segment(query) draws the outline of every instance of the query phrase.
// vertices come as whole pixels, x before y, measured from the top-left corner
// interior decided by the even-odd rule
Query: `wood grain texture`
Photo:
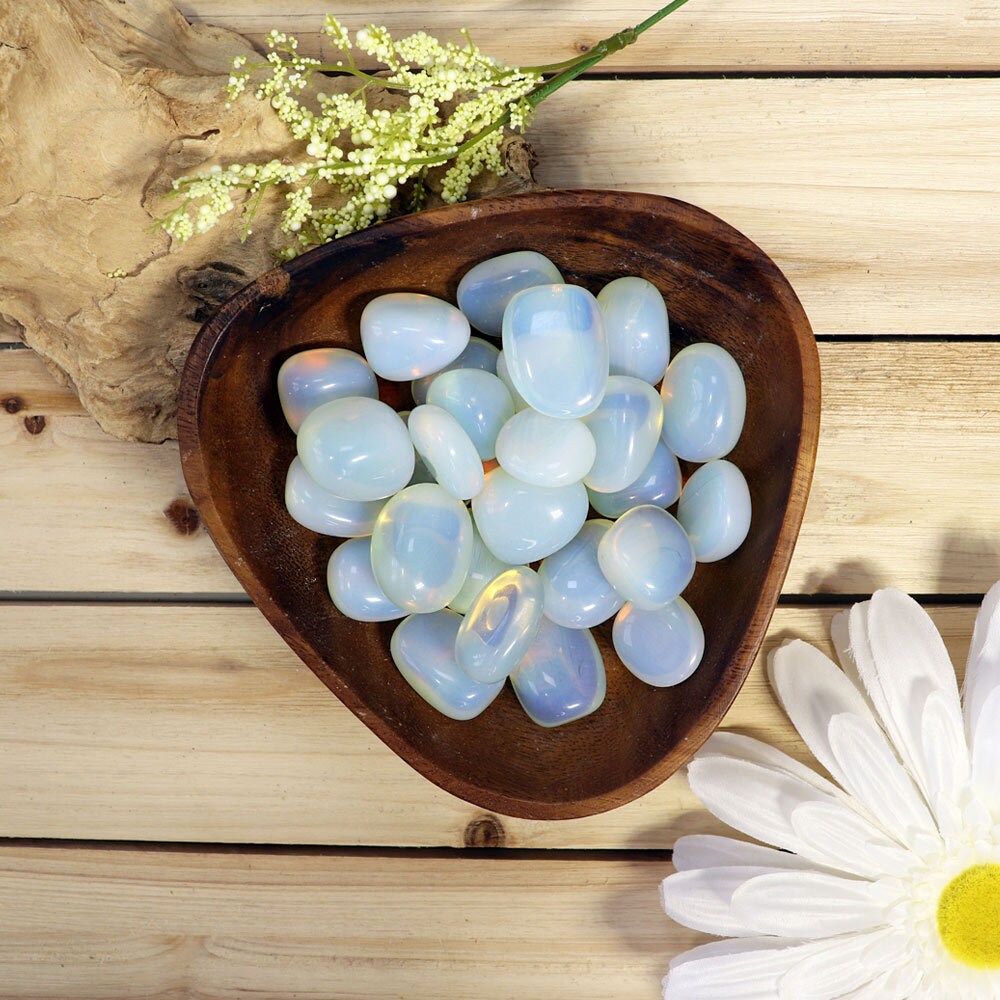
[[[495,846],[565,848],[669,848],[682,833],[725,831],[693,798],[682,775],[676,775],[642,799],[603,815],[558,822],[538,822],[489,815],[439,790],[392,754],[296,658],[254,608],[0,604],[0,629],[6,652],[0,663],[0,803],[0,836],[206,842],[403,846]],[[771,696],[759,659],[722,726],[762,738],[807,762],[810,757]],[[785,638],[802,637],[831,653],[827,637],[833,608],[779,608],[765,642],[764,655]],[[964,664],[974,617],[974,608],[931,608],[957,666]]]

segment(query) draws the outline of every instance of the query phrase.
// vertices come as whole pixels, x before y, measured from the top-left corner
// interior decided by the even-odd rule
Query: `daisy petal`
[[[961,816],[957,807],[959,793],[968,785],[971,770],[968,747],[960,706],[950,695],[938,690],[929,695],[924,706],[921,730],[921,747],[929,799],[938,821],[938,826],[945,835],[957,833],[961,826]]]
[[[672,859],[675,868],[680,871],[699,868],[747,866],[767,867],[778,869],[809,869],[813,867],[810,863],[794,854],[726,837],[711,835],[688,835],[678,838],[674,845]]]
[[[669,972],[663,982],[665,1000],[775,1000],[779,978],[814,945],[772,938],[755,938],[732,942],[715,942],[690,950],[671,962]]]
[[[979,719],[987,698],[991,692],[1000,685],[1000,581],[986,594],[976,619],[967,663],[963,694],[964,713],[969,744],[973,745]]]
[[[867,984],[842,996],[839,1000],[908,1000],[914,995],[913,991],[919,986],[920,978],[919,966],[914,962],[901,968],[886,971]]]
[[[661,885],[661,901],[663,909],[672,920],[696,930],[721,936],[736,937],[756,936],[758,932],[732,916],[731,901],[734,892],[751,879],[761,875],[773,873],[773,869],[754,867],[714,867],[678,872],[664,879]]]
[[[830,634],[837,658],[847,676],[861,693],[865,690],[850,646],[849,619],[849,611],[840,611],[831,619]]]
[[[973,783],[980,796],[995,818],[1000,817],[1000,687],[995,687],[982,704],[981,718],[984,723],[976,727],[973,749]]]
[[[872,945],[894,934],[888,928],[875,931],[826,940],[823,945],[799,960],[779,981],[778,1000],[828,1000],[864,986],[882,974],[884,968],[865,960],[865,955]]]

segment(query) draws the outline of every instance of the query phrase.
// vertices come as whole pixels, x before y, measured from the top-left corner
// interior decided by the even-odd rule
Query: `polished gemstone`
[[[629,276],[613,280],[603,288],[597,296],[597,300],[603,310],[609,346],[610,374],[634,376],[652,385],[660,383],[669,360],[670,342],[667,309],[662,295],[652,283],[642,278]]]
[[[427,402],[427,393],[430,385],[438,375],[451,370],[468,369],[476,369],[496,374],[497,359],[500,352],[498,347],[482,338],[471,337],[467,346],[457,358],[437,372],[412,381],[411,392],[415,404],[420,405]]]
[[[496,442],[499,431],[515,412],[509,390],[495,374],[473,369],[447,371],[436,377],[428,393],[428,402],[444,409],[456,419],[476,447],[480,459],[489,460],[495,456]]]
[[[691,540],[696,559],[700,562],[713,562],[724,558],[736,551],[748,535],[751,519],[751,499],[746,479],[736,466],[725,460],[715,460],[698,468],[685,484],[678,507],[678,519]]]
[[[394,605],[386,596],[374,577],[371,560],[371,539],[367,537],[351,538],[334,550],[328,562],[327,575],[327,587],[332,601],[341,613],[354,620],[366,622],[381,622],[405,617],[409,612]]]
[[[557,267],[546,256],[534,251],[517,251],[485,260],[471,268],[460,281],[457,292],[458,305],[473,327],[491,336],[500,336],[505,308],[516,293],[532,286],[563,283],[563,279]]]
[[[450,413],[432,404],[423,404],[410,412],[407,425],[414,447],[436,482],[453,497],[462,500],[469,500],[482,489],[484,480],[483,466],[473,443],[458,422]]]
[[[528,408],[517,413],[505,423],[499,433],[496,444],[496,458],[501,467],[512,476],[524,482],[540,486],[562,486],[581,481],[591,469],[596,456],[596,445],[589,429],[581,420],[554,418]]]
[[[412,485],[420,483],[432,483],[436,481],[424,462],[419,453],[415,453],[415,457],[414,470],[407,485]],[[399,415],[408,429],[409,416],[412,411],[407,410],[405,411],[399,411]]]
[[[633,483],[618,491],[605,493],[588,490],[590,501],[595,510],[606,517],[614,519],[635,506],[650,504],[665,508],[677,501],[681,490],[682,478],[678,460],[659,439],[650,462]]]
[[[498,356],[497,363],[496,374],[508,389],[516,412],[530,407],[524,399],[517,390],[512,381],[508,372],[502,350]]]
[[[383,378],[396,381],[410,381],[439,371],[456,359],[470,342],[469,322],[455,306],[441,299],[420,293],[396,292],[376,297],[365,307],[360,320],[362,342],[366,358],[374,371]]]
[[[285,486],[285,502],[287,510],[294,520],[305,527],[320,534],[346,538],[370,535],[376,518],[386,501],[382,500],[367,501],[347,500],[322,488],[306,472],[300,459],[296,457],[289,466]]]
[[[666,687],[679,684],[690,676],[700,663],[704,652],[704,633],[698,618],[683,598],[679,598],[659,608],[648,610],[641,609],[632,604],[626,604],[615,619],[612,631],[614,648],[624,665],[641,680],[656,687]]]
[[[329,347],[305,350],[292,355],[280,367],[277,378],[279,400],[285,417],[292,430],[297,432],[308,413],[322,404],[331,400],[351,396],[378,397],[378,388],[374,372],[362,356],[350,350]]]
[[[457,596],[448,605],[451,609],[463,614],[467,613],[478,595],[492,579],[511,567],[511,564],[500,560],[486,547],[473,521],[473,552],[469,570],[465,581]]]

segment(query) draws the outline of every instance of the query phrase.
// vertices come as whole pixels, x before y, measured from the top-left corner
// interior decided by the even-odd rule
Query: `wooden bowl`
[[[364,723],[403,759],[442,788],[490,811],[535,819],[574,818],[617,807],[651,790],[687,762],[722,719],[752,664],[776,604],[806,504],[818,434],[820,397],[818,357],[807,319],[787,280],[759,247],[713,215],[681,202],[651,195],[593,191],[552,191],[457,205],[393,220],[308,253],[258,279],[233,297],[199,333],[187,361],[180,390],[179,435],[184,472],[193,499],[219,549],[248,594],[299,656]],[[345,346],[360,351],[359,320],[364,305],[382,292],[416,290],[454,301],[459,279],[475,262],[516,249],[535,249],[552,258],[567,279],[597,292],[611,278],[640,274],[661,288],[669,306],[673,352],[694,340],[718,342],[736,357],[747,381],[746,429],[730,458],[746,474],[754,506],[750,537],[734,555],[716,564],[700,565],[685,595],[705,626],[707,651],[692,678],[672,689],[649,688],[623,668],[610,643],[610,621],[595,631],[609,674],[606,701],[593,715],[561,728],[542,729],[527,719],[509,686],[478,719],[457,723],[437,713],[415,694],[393,666],[388,645],[396,623],[364,624],[345,619],[330,602],[325,589],[326,562],[339,540],[315,534],[293,522],[282,504],[286,470],[295,454],[295,438],[283,420],[275,385],[277,368],[290,355],[306,347]],[[410,406],[408,386],[383,384],[383,398],[400,409]]]

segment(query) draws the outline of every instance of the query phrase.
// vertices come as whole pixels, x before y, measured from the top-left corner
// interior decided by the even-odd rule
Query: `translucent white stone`
[[[611,374],[634,376],[650,384],[660,383],[668,363],[670,347],[668,316],[663,297],[656,287],[646,279],[630,276],[613,280],[599,292],[597,299],[604,313],[609,349]]]
[[[477,369],[496,374],[497,359],[500,351],[494,344],[477,337],[471,337],[467,346],[456,359],[435,373],[412,381],[411,392],[415,404],[420,405],[427,402],[427,392],[431,383],[440,374],[447,371],[461,369]]]
[[[529,405],[519,393],[510,378],[503,355],[501,350],[497,360],[497,365],[496,374],[507,387],[512,399],[514,406],[516,412],[530,407]]]
[[[347,500],[325,490],[308,475],[300,459],[296,457],[289,466],[285,487],[285,505],[290,515],[301,525],[319,534],[347,538],[370,535],[377,515],[385,504],[385,500],[365,501]]]
[[[484,489],[473,499],[472,509],[477,527],[485,544],[497,558],[512,564],[532,562],[546,557],[568,543],[584,524],[588,508],[586,489],[579,483],[558,487],[541,487],[528,484],[514,478],[498,467],[487,474]]]
[[[751,500],[748,485],[742,473],[735,465],[725,460],[716,460],[699,467],[685,484],[678,507],[678,519],[690,538],[698,562],[713,562],[724,558],[736,551],[747,537],[751,521]]]
[[[584,481],[589,489],[600,492],[611,492],[622,490],[635,481],[652,459],[661,431],[663,416],[663,404],[656,390],[648,383],[630,376],[610,376],[603,398],[594,412],[583,418],[596,443],[596,459]]]
[[[475,447],[456,419],[445,410],[431,404],[423,404],[410,412],[407,425],[414,447],[436,482],[452,496],[462,500],[470,499],[482,489],[484,480],[483,466]]]
[[[623,600],[601,571],[597,556],[598,543],[613,524],[609,520],[596,519],[587,521],[576,537],[560,550],[543,560],[538,571],[544,594],[544,614],[548,619],[566,628],[592,628],[613,616],[623,604]]]
[[[613,645],[623,664],[642,681],[657,687],[666,687],[679,684],[690,676],[700,663],[704,652],[704,633],[698,618],[684,599],[679,597],[661,608],[644,610],[627,603],[617,616],[612,629]]]
[[[744,378],[737,363],[729,353],[716,344],[698,343],[686,347],[675,356],[668,367],[661,386],[664,414],[662,437],[666,444],[680,459],[693,462],[705,462],[722,457],[731,451],[739,439],[744,423],[746,408],[746,394]]]
[[[409,611],[420,613],[440,610],[450,603],[461,590],[471,563],[473,543],[471,519],[465,505],[435,484],[418,484],[404,489],[388,501],[376,520],[372,536],[371,558],[375,579],[391,602]]]
[[[374,577],[371,560],[371,539],[367,537],[349,539],[335,549],[330,558],[327,570],[327,587],[332,601],[341,613],[354,620],[368,622],[388,621],[404,617],[409,612],[394,605],[386,596]]]
[[[302,423],[297,436],[297,452],[307,473],[322,487],[346,499],[374,500],[388,497],[407,484],[414,470],[414,453],[407,428],[394,410],[378,400],[362,397],[345,397],[324,404],[311,412]]]
[[[362,343],[367,361],[378,375],[393,381],[409,381],[439,371],[458,357],[469,343],[470,331],[468,320],[455,306],[441,299],[420,293],[398,292],[380,296],[368,303],[362,314],[360,323]]]
[[[656,444],[651,461],[633,483],[618,491],[605,493],[588,490],[591,506],[605,517],[614,519],[635,506],[650,504],[665,508],[676,502],[680,494],[682,482],[681,472],[678,460],[660,440]]]
[[[598,559],[601,570],[622,597],[643,609],[660,607],[675,599],[689,583],[694,573],[695,559],[691,543],[680,524],[667,512],[659,507],[644,505],[632,509],[621,516],[605,534],[598,545]]]
[[[606,674],[601,654],[589,630],[564,628],[543,617],[537,635],[511,677],[512,686],[522,706],[534,722],[545,727],[553,727],[574,721],[589,715],[601,705],[606,693]]]
[[[470,609],[457,633],[455,655],[459,666],[474,680],[483,683],[503,681],[519,663],[536,635],[542,616],[542,587],[536,573],[526,566],[506,570],[487,584]]]
[[[378,389],[374,372],[362,356],[352,351],[339,348],[316,348],[299,352],[286,360],[280,367],[277,378],[279,399],[285,417],[292,430],[297,432],[308,413],[322,404],[338,398],[353,396],[378,398]]]
[[[415,454],[414,470],[407,485],[412,485],[420,483],[432,483],[436,481],[419,454]],[[408,429],[409,416],[411,411],[408,410],[404,411],[399,411],[399,415]]]
[[[581,420],[549,417],[529,408],[517,413],[502,426],[496,442],[496,458],[502,468],[517,479],[537,486],[561,486],[581,481],[591,469],[596,455],[596,446],[592,433]]]
[[[456,293],[459,307],[475,328],[491,336],[500,336],[504,311],[510,300],[516,293],[532,286],[563,283],[563,279],[557,267],[545,256],[534,251],[518,251],[487,259],[474,266],[461,279]]]
[[[556,284],[530,288],[515,295],[504,314],[502,341],[506,370],[519,393],[534,409],[555,417],[581,417],[595,410],[603,396],[608,374],[608,348],[602,312],[593,295],[581,286]]]
[[[507,569],[513,568],[511,564],[497,559],[484,543],[474,523],[473,524],[473,553],[469,571],[461,589],[458,594],[448,605],[451,609],[463,614],[467,614],[475,600],[489,582]]]
[[[457,665],[454,652],[456,635],[462,620],[461,616],[451,611],[442,610],[434,613],[413,615],[405,619],[395,629],[390,644],[390,651],[394,662],[402,675],[418,694],[434,708],[450,718],[461,721],[474,718],[489,706],[503,688],[503,681],[492,684],[481,684],[474,681]]]
[[[450,413],[458,422],[474,444],[481,460],[488,460],[494,458],[497,436],[501,428],[514,413],[514,406],[508,389],[496,375],[473,369],[447,371],[437,376],[428,393],[428,402],[440,407]]]

